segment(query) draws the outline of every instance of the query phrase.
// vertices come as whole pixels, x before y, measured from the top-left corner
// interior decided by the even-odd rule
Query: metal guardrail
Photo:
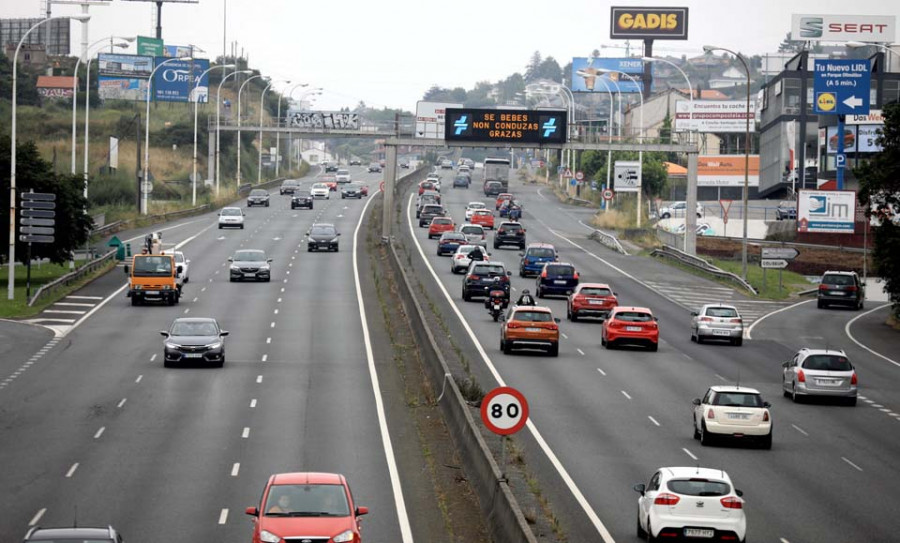
[[[594,229],[592,233],[589,235],[589,239],[597,241],[607,247],[624,255],[629,256],[628,252],[623,247],[615,235],[610,234],[597,229]]]
[[[758,295],[758,291],[747,282],[740,277],[730,272],[725,271],[698,257],[684,252],[674,247],[665,244],[661,249],[654,249],[651,254],[653,256],[661,256],[667,258],[671,258],[689,266],[720,278],[729,280],[748,290],[753,294]]]
[[[98,235],[102,236],[106,234],[114,231],[118,228],[126,223],[126,221],[119,220],[105,225],[92,231],[92,235]]]
[[[115,259],[116,250],[112,250],[86,264],[80,268],[74,271],[64,275],[51,282],[41,286],[34,294],[28,302],[28,306],[32,306],[42,297],[59,288],[67,286],[82,279],[91,273],[104,266],[109,262]]]

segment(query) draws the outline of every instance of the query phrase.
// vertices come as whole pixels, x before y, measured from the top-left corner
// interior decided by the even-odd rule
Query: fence
[[[627,256],[628,254],[615,235],[610,234],[597,229],[594,229],[588,238],[599,242],[609,248]]]

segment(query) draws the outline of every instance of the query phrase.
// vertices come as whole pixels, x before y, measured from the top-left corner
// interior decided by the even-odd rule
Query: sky
[[[610,5],[591,0],[478,0],[456,0],[452,2],[333,0],[201,0],[197,3],[163,5],[162,33],[166,44],[199,46],[210,59],[223,53],[223,29],[226,42],[237,41],[253,67],[274,78],[324,88],[314,107],[325,110],[356,106],[361,100],[370,106],[415,110],[416,101],[433,85],[469,88],[484,80],[494,82],[524,69],[534,51],[555,58],[562,67],[575,56],[587,56],[596,48],[605,56],[624,56],[624,41],[609,39]],[[689,39],[685,41],[655,41],[655,55],[700,55],[704,44],[720,45],[749,54],[774,53],[790,28],[791,13],[822,14],[887,15],[900,17],[900,2],[893,0],[719,0],[615,2],[615,6],[689,7]],[[111,34],[155,36],[154,3],[123,0],[114,0],[105,5],[90,8],[89,38],[92,42]],[[0,6],[0,17],[40,17],[43,0],[4,0]],[[79,14],[82,7],[58,2],[53,5],[53,15]],[[72,54],[80,51],[82,23],[72,23]],[[631,47],[640,47],[640,42],[631,41]]]

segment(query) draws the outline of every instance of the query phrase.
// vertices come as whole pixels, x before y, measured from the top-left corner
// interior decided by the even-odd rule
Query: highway
[[[331,471],[346,474],[358,504],[372,508],[362,522],[371,541],[409,541],[409,521],[403,503],[393,455],[386,452],[383,420],[375,401],[380,391],[374,387],[363,331],[353,260],[354,232],[369,200],[341,200],[339,191],[328,201],[316,201],[314,210],[291,210],[289,196],[281,196],[273,188],[271,208],[247,208],[245,230],[217,229],[215,213],[188,221],[164,235],[165,249],[177,244],[191,260],[190,278],[179,305],[132,307],[121,290],[62,339],[53,340],[50,348],[0,393],[4,442],[0,450],[0,508],[0,541],[20,540],[30,525],[58,526],[112,524],[131,542],[248,540],[252,529],[243,509],[256,504],[270,474],[289,471]],[[179,316],[213,316],[228,332],[225,368],[163,368],[161,331]],[[227,258],[239,248],[263,249],[274,259],[271,283],[229,283]],[[307,253],[304,238],[313,221],[333,222],[342,234],[339,253]],[[380,177],[352,167],[354,178],[368,183],[374,195]],[[120,267],[89,288],[126,281]]]
[[[517,387],[529,400],[532,424],[517,437],[524,443],[529,466],[538,472],[542,487],[572,541],[636,541],[635,524],[638,496],[631,486],[646,482],[659,466],[698,466],[725,469],[745,497],[749,541],[896,541],[900,523],[891,495],[900,477],[896,457],[900,447],[900,367],[855,345],[844,332],[845,324],[860,313],[840,310],[816,310],[814,302],[774,308],[782,311],[761,318],[742,348],[689,342],[689,312],[664,289],[679,282],[694,290],[697,303],[719,301],[721,285],[700,279],[650,259],[619,255],[588,239],[585,210],[559,204],[546,187],[511,181],[511,191],[523,202],[528,241],[553,243],[560,252],[560,260],[573,263],[584,281],[610,282],[618,293],[620,304],[651,307],[661,323],[660,352],[626,349],[608,351],[599,346],[599,323],[565,321],[565,298],[538,300],[563,320],[559,358],[528,354],[501,355],[498,328],[480,302],[462,302],[460,291],[462,276],[450,274],[448,258],[435,256],[434,243],[414,221],[414,195],[405,196],[406,220],[401,234],[416,258],[412,268],[438,304],[459,343],[463,343],[485,390],[500,384]],[[691,403],[712,385],[737,383],[758,389],[773,404],[774,444],[772,451],[728,444],[705,448],[692,438]],[[803,346],[844,348],[860,374],[861,398],[857,408],[819,402],[795,405],[781,395],[781,364]],[[443,175],[443,202],[457,223],[463,222],[465,203],[481,199],[493,210],[493,198],[485,198],[476,179],[471,189],[450,189],[452,176]],[[514,299],[523,288],[534,290],[534,280],[518,278],[518,249],[491,249],[492,233],[487,234],[491,259],[502,261],[513,271]],[[455,316],[454,305],[474,335],[473,341]]]

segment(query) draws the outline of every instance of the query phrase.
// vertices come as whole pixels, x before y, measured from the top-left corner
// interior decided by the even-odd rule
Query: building
[[[646,138],[658,138],[663,127],[666,117],[670,119],[674,128],[676,113],[676,102],[690,101],[690,91],[686,89],[679,89],[673,88],[655,94],[642,102],[631,106],[624,112],[624,133],[630,135],[639,135],[643,129]],[[721,140],[716,134],[700,134],[700,154],[719,154],[721,150]],[[728,100],[727,96],[717,90],[694,90],[694,100]]]
[[[41,44],[24,43],[19,50],[19,55],[17,60],[17,64],[20,68],[23,66],[35,67],[39,68],[45,66],[47,62],[47,56],[45,46]],[[15,54],[17,44],[8,42],[5,46],[5,53],[8,59],[12,59]]]
[[[77,82],[77,78],[70,76],[39,76],[36,84],[37,92],[45,99],[71,99],[73,96],[73,89]]]

